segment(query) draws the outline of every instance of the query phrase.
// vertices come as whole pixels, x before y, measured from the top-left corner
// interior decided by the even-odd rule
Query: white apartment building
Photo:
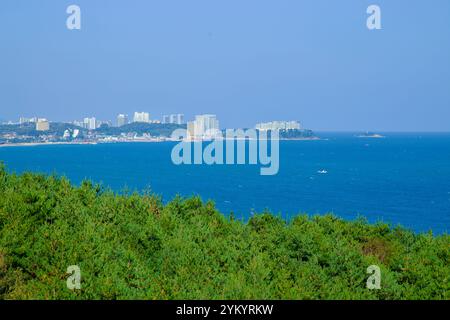
[[[41,119],[37,119],[36,124],[36,131],[48,131],[50,129],[50,125],[48,120],[43,118]]]
[[[163,115],[162,122],[163,124],[167,124],[170,123],[170,115]]]
[[[179,125],[184,124],[184,114],[172,114],[168,115],[164,115],[163,118],[163,122],[161,123],[168,124],[177,124]]]
[[[149,113],[145,112],[136,112],[134,113],[133,122],[137,122],[150,123],[150,117]]]
[[[89,130],[95,130],[97,127],[97,122],[95,117],[90,117],[92,118],[84,118],[83,123],[83,127]]]
[[[124,125],[128,124],[128,115],[123,114],[119,114],[117,117],[117,126],[120,127]]]
[[[39,118],[35,117],[30,118],[20,117],[19,122],[19,124],[31,123],[35,123],[39,120],[37,119]]]
[[[176,124],[180,125],[183,124],[184,124],[184,114],[177,114],[176,117]]]

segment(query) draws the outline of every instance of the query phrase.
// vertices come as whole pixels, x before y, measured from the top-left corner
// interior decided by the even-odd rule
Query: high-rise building
[[[84,128],[85,128],[89,130],[94,130],[98,127],[97,126],[96,118],[94,117],[90,118],[84,118],[83,125],[84,123]]]
[[[22,117],[20,117],[19,122],[19,124],[34,123],[36,123],[38,120],[38,118],[34,117],[30,118]]]
[[[188,138],[193,139],[195,136],[195,121],[192,121],[187,123],[187,132]]]
[[[150,117],[149,113],[145,112],[135,112],[134,115],[133,121],[135,122],[139,122],[148,123],[150,122]]]
[[[117,117],[117,126],[120,127],[129,123],[128,120],[128,115],[123,114],[119,114]]]
[[[19,123],[21,125],[25,123],[28,123],[29,122],[29,118],[21,117],[20,116]]]
[[[163,124],[167,124],[170,123],[170,116],[168,115],[163,115],[162,122]]]
[[[163,123],[177,124],[179,125],[184,124],[184,114],[172,114],[168,115],[164,115],[163,118]]]
[[[180,125],[183,124],[184,124],[184,114],[177,114],[176,117],[176,124]]]
[[[41,119],[37,119],[36,124],[36,131],[48,131],[50,129],[50,125],[47,119]]]
[[[215,136],[219,131],[219,122],[216,117],[216,115],[204,114],[206,115],[197,115],[194,122],[188,122],[188,134],[190,139],[200,140],[204,139],[208,139]]]

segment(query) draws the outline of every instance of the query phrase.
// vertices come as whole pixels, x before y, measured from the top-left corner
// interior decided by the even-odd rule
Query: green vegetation
[[[110,135],[117,135],[131,133],[135,133],[139,135],[148,134],[152,136],[161,136],[170,137],[173,131],[177,129],[182,128],[186,129],[186,125],[169,124],[149,123],[141,123],[135,122],[119,127],[110,127],[104,126],[99,128],[95,131],[97,134]]]
[[[449,259],[450,235],[415,234],[401,228],[392,228],[384,224],[370,225],[362,220],[347,222],[330,215],[318,217],[298,216],[288,223],[270,214],[255,215],[247,222],[227,218],[216,210],[211,202],[204,203],[197,197],[187,199],[177,198],[165,205],[151,193],[119,195],[86,181],[78,187],[71,185],[67,179],[28,173],[21,175],[8,174],[2,166],[0,172],[0,299],[350,299],[449,299]],[[66,288],[67,268],[70,264],[81,267],[82,289],[73,291]],[[367,267],[374,264],[379,265],[382,271],[381,290],[366,289]]]
[[[118,135],[132,133],[140,135],[145,134],[149,134],[153,136],[170,136],[175,129],[182,128],[186,128],[186,125],[167,124],[149,123],[132,123],[119,127],[111,127],[104,125],[97,129],[91,131],[96,134],[107,135]],[[8,125],[4,124],[0,124],[0,136],[6,134],[15,134],[21,136],[37,137],[44,134],[47,135],[55,135],[61,137],[67,129],[73,130],[78,128],[81,136],[86,136],[90,130],[68,123],[52,122],[50,124],[50,130],[43,132],[36,131],[36,127],[35,123],[14,124]]]
[[[44,132],[40,131],[36,131],[36,124],[34,123],[14,124],[10,125],[0,124],[0,136],[6,134],[15,134],[20,136],[37,137],[44,135],[53,135],[62,136],[65,130],[70,129],[70,130],[79,129],[83,133],[88,131],[72,124],[64,123],[53,123],[53,121],[50,125],[50,130]]]
[[[281,139],[293,139],[310,138],[314,138],[315,136],[314,132],[312,130],[308,130],[300,129],[302,130],[296,129],[291,129],[287,130],[280,130],[279,134]]]

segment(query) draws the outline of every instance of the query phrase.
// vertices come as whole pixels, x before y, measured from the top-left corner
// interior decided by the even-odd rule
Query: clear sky
[[[223,127],[253,127],[256,122],[274,120],[298,120],[313,130],[426,131],[450,131],[450,0],[341,0],[72,0],[1,0],[0,5],[0,119],[17,121],[19,116],[38,116],[60,121],[80,119],[86,116],[94,116],[102,120],[114,120],[118,113],[131,114],[135,111],[148,111],[153,119],[168,113],[184,113],[188,119],[199,113],[216,113]],[[71,3],[81,6],[82,29],[70,31],[66,27],[66,9]],[[368,30],[366,26],[367,8],[371,3],[381,6],[382,30]]]

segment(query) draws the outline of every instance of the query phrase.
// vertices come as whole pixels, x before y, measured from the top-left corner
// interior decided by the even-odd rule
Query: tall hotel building
[[[97,122],[95,117],[91,117],[93,118],[84,118],[83,123],[83,127],[90,130],[95,130],[97,127]]]
[[[168,115],[163,115],[162,122],[164,124],[169,124],[170,122],[170,116]]]
[[[117,126],[120,127],[124,125],[128,124],[128,115],[123,114],[119,114],[117,117]]]
[[[46,119],[38,119],[36,122],[36,131],[48,131],[50,129],[50,125],[48,120]]]
[[[134,115],[133,122],[138,122],[149,123],[150,121],[150,117],[149,113],[145,112],[135,112]]]
[[[197,115],[194,121],[188,122],[187,126],[188,132],[188,138],[192,140],[200,140],[209,139],[215,136],[220,131],[219,126],[219,122],[216,117],[216,115],[204,114],[206,115]]]
[[[163,123],[166,124],[177,124],[179,125],[184,124],[184,114],[172,114],[170,115],[164,115],[163,118]]]

